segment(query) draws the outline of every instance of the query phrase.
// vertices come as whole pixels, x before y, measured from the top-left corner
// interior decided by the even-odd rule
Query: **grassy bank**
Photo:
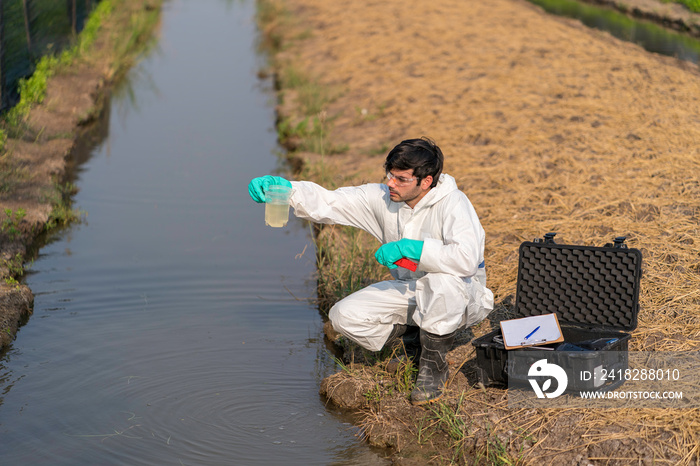
[[[520,434],[504,440],[502,428],[493,423],[469,423],[459,411],[473,408],[478,390],[462,390],[456,397],[421,408],[414,408],[408,403],[418,369],[413,363],[402,364],[396,372],[387,372],[387,363],[396,355],[395,351],[370,352],[339,336],[326,321],[325,332],[343,355],[336,360],[339,372],[323,381],[319,391],[340,407],[360,414],[360,424],[372,446],[401,450],[401,457],[409,457],[421,464],[428,462],[470,463],[486,461],[490,464],[521,464],[521,455],[512,452],[512,445],[522,452],[523,445],[532,445],[534,436],[531,432],[520,428]],[[370,181],[378,181],[376,175],[381,169],[381,160],[389,150],[392,141],[380,142],[364,154],[371,163],[353,158],[349,162],[343,156],[347,150],[335,148],[331,137],[336,119],[333,110],[334,97],[346,93],[348,89],[336,86],[325,87],[299,67],[292,51],[314,34],[300,24],[285,2],[277,0],[258,0],[258,25],[263,32],[261,46],[269,56],[269,72],[275,75],[278,103],[278,139],[287,150],[286,156],[297,179],[312,180],[329,189]],[[367,233],[348,227],[314,225],[317,254],[317,289],[319,309],[325,314],[336,301],[372,283],[391,277],[386,268],[378,264],[373,255],[379,243]],[[354,117],[358,123],[372,122],[381,117],[381,107],[373,114],[357,107]],[[386,420],[385,415],[395,410],[394,415],[404,426],[399,433],[395,424]],[[455,382],[457,374],[453,374],[450,381],[454,388],[467,388],[463,377]],[[480,424],[480,434],[473,434]],[[503,405],[502,399],[493,403]]]
[[[30,290],[20,284],[28,254],[38,238],[53,229],[78,220],[82,214],[71,207],[71,200],[76,188],[67,181],[67,160],[76,140],[100,114],[110,89],[152,43],[159,23],[161,0],[140,1],[134,0],[102,0],[91,13],[81,33],[76,36],[72,45],[57,55],[46,55],[39,60],[31,77],[21,80],[19,103],[0,117],[0,201],[3,207],[0,213],[0,307],[0,348],[10,342],[19,325],[30,314],[33,300]]]
[[[367,442],[394,450],[394,458],[409,457],[438,464],[693,464],[699,459],[698,409],[538,409],[508,409],[506,389],[478,386],[471,339],[486,333],[513,310],[519,244],[550,231],[559,231],[558,242],[601,246],[620,234],[644,254],[638,328],[633,332],[631,351],[696,351],[700,346],[700,276],[697,263],[700,181],[698,177],[698,110],[694,103],[700,93],[700,74],[695,66],[659,57],[568,20],[551,17],[531,5],[514,0],[441,2],[439,9],[416,2],[324,2],[320,0],[261,0],[262,29],[275,45],[270,57],[278,88],[279,135],[300,178],[311,179],[329,187],[381,180],[381,162],[388,148],[405,137],[427,135],[436,139],[446,153],[446,169],[475,204],[487,234],[486,259],[489,284],[497,299],[497,311],[489,320],[461,335],[456,348],[448,354],[451,375],[445,400],[425,408],[412,407],[406,398],[411,382],[409,367],[398,376],[385,372],[382,355],[367,354],[342,341],[347,357],[336,374],[324,380],[320,389],[330,402],[360,414]],[[373,239],[338,228],[322,228],[319,235],[319,278],[319,294],[324,308],[365,283],[383,278],[370,257],[378,245]],[[343,265],[351,260],[357,261],[349,272]],[[413,18],[426,18],[418,26]]]
[[[259,43],[261,50],[267,54],[269,70],[274,76],[277,93],[277,130],[279,143],[287,149],[286,155],[296,178],[312,180],[329,189],[333,189],[361,181],[355,167],[350,171],[341,170],[336,164],[337,155],[347,152],[347,145],[336,146],[329,137],[334,123],[334,117],[328,113],[328,108],[336,96],[345,92],[344,88],[323,86],[299,67],[286,52],[312,35],[311,31],[299,26],[297,19],[284,2],[275,0],[258,0],[257,5],[257,22],[262,32]],[[319,271],[318,284],[319,309],[325,313],[339,299],[365,286],[388,276],[385,268],[380,266],[374,258],[373,239],[363,232],[340,226],[323,227],[316,225],[317,266]],[[378,149],[378,154],[388,150],[386,146]]]
[[[696,13],[700,13],[700,0],[661,0],[665,3],[677,3],[683,5],[691,11]]]

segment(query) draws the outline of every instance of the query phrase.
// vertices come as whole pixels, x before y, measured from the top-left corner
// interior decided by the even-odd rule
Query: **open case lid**
[[[627,248],[622,237],[615,238],[615,244],[608,244],[602,247],[562,245],[553,242],[554,233],[548,233],[543,240],[522,243],[520,247],[515,310],[518,315],[527,316],[556,313],[561,324],[577,325],[595,329],[630,331],[637,327],[637,319],[642,256],[640,250]]]

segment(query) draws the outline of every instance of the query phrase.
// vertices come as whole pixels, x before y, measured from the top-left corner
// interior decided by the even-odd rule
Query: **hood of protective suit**
[[[454,191],[459,191],[455,180],[452,176],[445,174],[441,174],[437,185],[430,190],[419,202],[413,209],[418,210],[430,207],[441,200],[450,193]]]

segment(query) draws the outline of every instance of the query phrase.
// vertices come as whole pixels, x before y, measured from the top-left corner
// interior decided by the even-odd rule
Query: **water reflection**
[[[41,250],[26,281],[35,293],[34,315],[0,362],[0,441],[3,464],[63,465],[86,464],[263,464],[387,464],[382,458],[357,439],[358,430],[326,406],[318,393],[320,379],[336,370],[325,349],[318,310],[313,306],[315,258],[307,224],[293,218],[284,230],[264,227],[264,209],[247,198],[247,182],[256,175],[274,172],[278,163],[271,82],[256,79],[260,59],[255,54],[254,1],[174,0],[166,3],[158,53],[149,55],[129,77],[131,84],[115,95],[75,155],[76,206],[88,213],[87,221],[63,232]]]

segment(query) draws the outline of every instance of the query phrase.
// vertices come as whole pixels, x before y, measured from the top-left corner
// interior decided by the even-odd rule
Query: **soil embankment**
[[[284,4],[295,20],[276,65],[287,62],[333,96],[314,120],[300,115],[306,103],[303,88],[281,89],[280,121],[295,150],[292,156],[330,172],[321,183],[381,181],[385,151],[403,139],[425,135],[434,138],[446,155],[446,168],[474,203],[487,234],[486,255],[489,284],[499,303],[494,317],[462,335],[461,344],[450,353],[452,376],[446,401],[429,409],[412,407],[391,377],[378,366],[355,365],[323,381],[322,392],[333,403],[362,414],[365,434],[369,443],[393,448],[395,459],[407,464],[414,458],[473,463],[475,458],[537,464],[653,464],[660,461],[686,465],[698,460],[699,428],[697,409],[508,410],[504,389],[476,387],[470,338],[489,332],[499,316],[513,310],[519,244],[554,230],[558,242],[599,246],[625,235],[630,246],[641,249],[644,258],[639,325],[632,338],[630,350],[663,351],[697,350],[700,346],[700,267],[696,248],[700,242],[700,73],[695,65],[656,55],[573,21],[552,16],[522,0],[382,1],[284,0]],[[329,122],[320,147],[323,157],[290,135],[290,128],[307,128],[305,121]]]
[[[63,186],[71,151],[80,135],[100,113],[111,86],[130,66],[151,35],[160,10],[161,0],[114,0],[112,11],[100,27],[99,36],[91,46],[80,54],[70,66],[61,68],[48,80],[46,94],[42,103],[32,108],[25,120],[5,144],[6,151],[0,157],[0,172],[2,179],[0,194],[0,221],[2,227],[0,237],[0,349],[12,342],[19,325],[32,313],[33,295],[27,286],[15,282],[22,275],[22,262],[29,259],[27,255],[49,222],[56,222],[56,210],[66,208],[65,201],[70,195]]]
[[[677,3],[663,3],[657,0],[584,0],[590,3],[599,4],[614,8],[635,17],[655,22],[662,25],[682,32],[695,37],[700,37],[700,14],[691,12],[685,7]]]

